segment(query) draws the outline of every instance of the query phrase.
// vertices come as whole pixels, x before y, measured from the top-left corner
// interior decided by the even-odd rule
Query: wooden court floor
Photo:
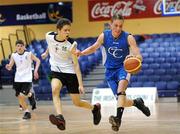
[[[103,118],[101,122],[98,126],[94,126],[92,122],[92,115],[90,111],[79,108],[72,105],[63,105],[63,110],[66,121],[66,131],[61,131],[49,122],[48,117],[49,114],[54,113],[54,108],[51,104],[43,105],[38,105],[38,109],[32,112],[32,119],[28,121],[23,120],[22,117],[23,112],[18,110],[18,106],[12,106],[0,105],[0,134],[62,134],[117,134],[115,133],[124,134],[180,134],[180,103],[156,103],[152,109],[152,115],[149,117],[145,117],[140,111],[134,110],[127,110],[124,112],[123,121],[119,132],[112,132],[111,127],[106,118]]]

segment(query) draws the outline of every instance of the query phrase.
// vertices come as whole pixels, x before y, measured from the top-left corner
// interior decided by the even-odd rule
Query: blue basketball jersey
[[[129,53],[129,46],[127,38],[129,34],[129,33],[122,31],[122,32],[119,37],[115,39],[112,34],[112,30],[105,30],[104,33],[104,37],[103,52],[103,56],[104,60],[103,58],[104,65],[106,68],[107,69],[119,68],[123,66],[123,61],[124,63],[125,58]]]

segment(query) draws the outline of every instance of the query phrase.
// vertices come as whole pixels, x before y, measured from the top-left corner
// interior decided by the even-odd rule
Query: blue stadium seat
[[[150,52],[149,57],[156,58],[157,58],[161,55],[157,52],[153,52],[155,53],[151,53]]]
[[[156,82],[158,82],[160,80],[160,76],[158,75],[153,75],[148,77],[149,81]]]
[[[179,63],[175,62],[177,63],[172,64],[172,67],[176,69],[179,69],[180,67],[180,63]]]
[[[165,75],[166,74],[166,70],[164,69],[158,69],[154,71],[154,74],[159,75]]]
[[[170,46],[170,43],[168,42],[161,42],[160,46],[165,48]]]
[[[149,44],[144,42],[144,43],[139,44],[139,47],[142,48],[149,48]]]
[[[143,83],[143,87],[154,87],[155,85],[155,83],[151,81],[152,82],[145,82]]]
[[[167,57],[166,60],[167,63],[171,63],[171,64],[176,62],[176,57]]]
[[[163,47],[159,47],[159,48],[154,50],[157,52],[161,52],[160,53],[165,51],[165,48]]]
[[[180,37],[177,37],[175,38],[174,39],[175,42],[180,42]]]
[[[146,38],[145,43],[151,44],[155,41],[154,40],[150,38],[151,39],[147,39]]]
[[[142,55],[143,58],[148,58],[149,56],[150,55],[146,52],[143,52]]]
[[[150,64],[154,62],[154,58],[145,58],[147,59],[143,60],[143,64],[144,63]]]
[[[172,46],[168,47],[165,48],[166,52],[174,53],[176,50],[176,48]]]
[[[142,70],[150,69],[149,68],[149,64],[145,63],[143,63],[142,66]]]
[[[167,82],[172,80],[172,76],[170,75],[162,75],[162,77],[160,77],[160,81],[166,81]]]
[[[137,79],[138,82],[144,82],[148,81],[148,77],[150,76],[144,75],[140,76],[138,76]]]
[[[86,61],[82,61],[78,64],[80,64],[81,73],[84,75],[86,75],[88,73],[88,69]]]
[[[159,63],[160,64],[165,62],[165,58],[163,57],[158,57],[160,58],[156,58],[154,59],[155,63]]]
[[[131,82],[136,82],[137,81],[137,77],[135,76],[131,76],[130,81]]]
[[[160,37],[163,38],[169,38],[170,36],[170,34],[168,33],[167,33],[160,34]]]
[[[133,82],[129,84],[131,85],[129,86],[134,87],[143,87],[143,83],[141,82]]]
[[[139,48],[141,53],[145,52],[144,51],[144,48]]]
[[[170,81],[172,82],[168,82],[167,85],[167,90],[178,90],[180,86],[180,83],[177,81]]]
[[[158,90],[166,90],[167,88],[167,82],[163,81],[158,81],[160,82],[156,82],[155,85],[156,86]]]
[[[153,75],[154,73],[154,69],[151,69],[151,66],[150,68],[149,66],[150,69],[148,69],[144,71],[144,75],[149,76],[149,75]]]
[[[155,51],[154,48],[150,47],[151,48],[146,48],[144,51],[148,53],[153,53]]]
[[[172,76],[176,75],[178,71],[176,70],[178,69],[172,68],[170,69],[168,69],[168,71],[166,73]]]
[[[160,34],[152,34],[151,37],[154,38],[159,38],[160,36]]]
[[[174,38],[170,37],[166,38],[163,40],[166,42],[173,42],[174,40]]]
[[[165,69],[167,70],[171,68],[171,64],[169,63],[161,63],[161,64],[160,68]]]
[[[160,54],[160,58],[161,57],[167,58],[171,56],[170,52],[161,52]]]
[[[155,42],[162,43],[164,40],[164,38],[157,38],[156,37]]]
[[[156,63],[151,63],[153,64],[150,64],[149,68],[154,69],[155,70],[160,68],[160,64]]]

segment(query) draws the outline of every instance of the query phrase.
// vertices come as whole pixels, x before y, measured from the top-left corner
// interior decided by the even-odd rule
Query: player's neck
[[[112,35],[115,40],[119,38],[121,36],[122,32],[122,30],[119,35],[117,35],[113,34],[113,31],[112,34]]]
[[[16,52],[20,55],[23,55],[25,51],[21,52]]]
[[[61,42],[64,41],[65,41],[65,39],[58,35],[56,35],[55,38],[56,40]]]

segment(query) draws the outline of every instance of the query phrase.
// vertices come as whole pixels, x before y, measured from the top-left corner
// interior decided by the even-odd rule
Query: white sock
[[[31,112],[27,109],[23,111],[26,113],[27,112]]]

